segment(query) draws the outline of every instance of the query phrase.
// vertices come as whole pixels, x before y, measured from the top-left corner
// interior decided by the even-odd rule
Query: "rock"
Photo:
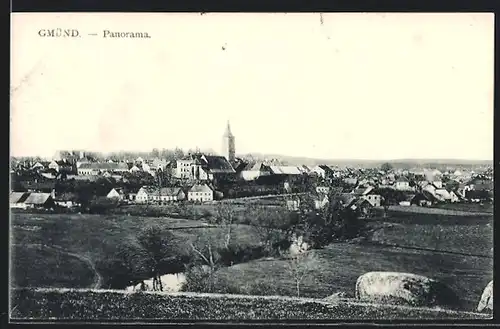
[[[488,311],[492,311],[493,309],[493,280],[488,283],[483,292],[479,303],[477,309],[478,312]]]
[[[389,272],[368,272],[359,277],[356,283],[355,295],[357,300],[376,303],[385,303],[414,306],[429,307],[444,306],[450,308],[455,308],[459,307],[459,298],[452,290],[442,283],[424,276],[407,273]]]

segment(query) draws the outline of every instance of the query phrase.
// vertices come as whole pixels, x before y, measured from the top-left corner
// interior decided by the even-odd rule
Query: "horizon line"
[[[338,158],[316,157],[271,153],[249,152],[236,154],[239,156],[257,156],[278,157],[301,158],[305,160],[343,161],[351,161],[374,162],[385,161],[389,162],[408,161],[464,161],[487,162],[493,162],[493,159],[456,158],[435,158],[431,157],[401,158],[378,158],[374,159],[364,158]],[[192,151],[196,151],[196,147],[194,150],[189,148],[187,149],[179,147],[175,147],[173,148],[154,148],[150,150],[127,150],[105,151],[96,151],[88,149],[74,149],[73,151],[96,153],[103,156],[108,156],[114,153],[151,153],[154,149],[158,149],[159,151],[166,150],[173,151],[177,149],[181,150],[185,153]],[[33,158],[37,157],[42,158],[54,158],[55,153],[62,151],[71,151],[70,149],[64,150],[55,151],[53,155],[49,156],[45,156],[37,154],[25,155],[10,155],[10,158]],[[199,149],[200,153],[214,153],[213,150],[205,150]]]

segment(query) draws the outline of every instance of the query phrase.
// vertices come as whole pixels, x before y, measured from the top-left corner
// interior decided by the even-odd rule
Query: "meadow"
[[[410,247],[432,249],[467,255],[475,255],[487,257],[493,257],[493,216],[456,216],[390,211],[386,218],[378,218],[370,223],[372,230],[369,240],[381,244],[396,245],[406,247]]]
[[[408,272],[425,275],[444,281],[457,293],[466,310],[471,310],[476,307],[483,289],[492,278],[492,216],[453,216],[389,211],[387,218],[375,218],[370,222],[371,232],[365,240],[354,243],[337,243],[311,252],[315,257],[313,271],[302,281],[301,296],[322,298],[341,291],[351,297],[354,293],[354,285],[357,277],[365,272],[379,270]],[[13,242],[20,245],[37,244],[56,245],[70,252],[87,256],[93,261],[99,272],[101,263],[113,256],[119,246],[131,242],[140,229],[152,224],[171,230],[181,253],[189,252],[188,243],[196,241],[201,231],[210,236],[221,235],[221,228],[211,227],[202,220],[125,215],[36,214],[14,213],[11,218]],[[279,259],[257,260],[222,268],[216,272],[215,279],[243,294],[258,294],[292,296],[296,295],[295,283],[287,269],[287,261]],[[28,284],[19,279],[14,280],[21,286],[83,287],[92,280],[84,264],[74,267],[72,281],[70,273],[62,280],[54,273],[46,275],[41,267],[51,256],[21,251],[22,259],[14,255],[13,263],[20,262],[12,276],[22,278],[31,262],[40,264],[40,270],[32,271]],[[257,246],[261,241],[254,227],[240,224],[233,226],[233,242],[238,245]],[[243,212],[244,206],[238,204],[238,211]],[[88,281],[82,281],[81,277],[89,277]],[[49,275],[53,275],[51,284]]]
[[[121,246],[135,244],[135,238],[141,229],[151,225],[155,225],[167,230],[171,230],[174,239],[171,243],[181,256],[190,253],[189,243],[195,243],[202,231],[207,237],[218,237],[222,235],[223,229],[218,227],[214,227],[201,221],[173,218],[108,215],[52,214],[13,213],[11,217],[11,243],[18,245],[18,250],[11,255],[13,264],[20,263],[13,268],[14,283],[36,287],[42,282],[45,287],[51,279],[44,274],[45,270],[31,272],[29,281],[21,279],[29,268],[30,261],[39,264],[42,269],[44,262],[49,262],[53,257],[48,256],[23,250],[29,245],[44,245],[55,246],[64,251],[87,257],[94,263],[98,271],[105,272],[107,263],[119,250]],[[253,246],[258,244],[259,240],[254,228],[250,226],[234,224],[233,242],[241,246]],[[57,274],[52,276],[54,286],[61,286],[63,281],[67,287],[80,287],[85,286],[80,282],[83,274],[75,274],[72,281],[70,277],[62,281]],[[222,239],[215,239],[216,246],[222,246]]]
[[[93,282],[95,277],[94,272],[90,266],[84,261],[72,255],[48,248],[41,245],[15,245],[10,248],[14,259],[11,270],[14,275],[11,276],[12,280],[11,284],[15,286],[29,286],[34,285],[40,287],[67,287],[84,288],[90,286]]]
[[[484,203],[486,204],[478,203],[452,203],[448,204],[441,204],[434,206],[441,209],[445,209],[463,211],[479,213],[489,213],[493,214],[494,206],[493,208],[493,203]]]
[[[311,251],[313,258],[307,261],[312,263],[307,265],[312,269],[303,280],[300,287],[301,296],[315,298],[323,298],[342,291],[349,297],[354,297],[356,279],[361,275],[370,271],[394,271],[418,274],[437,279],[448,285],[457,295],[462,303],[462,309],[472,310],[476,307],[484,288],[493,276],[493,264],[491,258],[468,257],[372,245],[362,245],[343,243],[338,243],[330,245],[323,249]],[[216,272],[216,280],[223,282],[241,293],[292,296],[296,296],[296,284],[293,276],[288,267],[287,260],[257,260],[224,268]]]

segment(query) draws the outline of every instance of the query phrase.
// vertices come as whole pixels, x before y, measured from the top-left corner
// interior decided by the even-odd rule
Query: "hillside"
[[[341,301],[327,302],[322,300],[272,296],[265,297],[257,296],[180,293],[173,294],[161,293],[128,293],[119,291],[99,290],[40,289],[16,289],[12,291],[12,309],[11,318],[30,320],[50,319],[67,320],[152,320],[156,319],[171,320],[291,320],[323,319],[340,320],[413,319],[487,319],[492,317],[483,314],[435,309],[368,304],[351,301]]]
[[[238,156],[245,158],[248,157],[261,160],[266,159],[276,159],[292,165],[297,165],[301,164],[310,165],[324,164],[331,165],[337,165],[341,167],[349,166],[356,167],[366,167],[370,168],[377,167],[386,162],[390,163],[397,168],[409,168],[421,166],[430,167],[453,166],[457,166],[473,168],[483,166],[493,166],[493,160],[476,160],[454,159],[389,159],[385,160],[355,159],[325,159],[313,158],[275,154],[270,154],[250,153],[248,154],[242,154]]]

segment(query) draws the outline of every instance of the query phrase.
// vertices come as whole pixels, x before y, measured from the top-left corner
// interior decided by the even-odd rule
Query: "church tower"
[[[222,155],[226,157],[231,164],[233,164],[235,160],[235,138],[231,131],[229,122],[228,120],[226,130],[223,136],[223,140]]]

